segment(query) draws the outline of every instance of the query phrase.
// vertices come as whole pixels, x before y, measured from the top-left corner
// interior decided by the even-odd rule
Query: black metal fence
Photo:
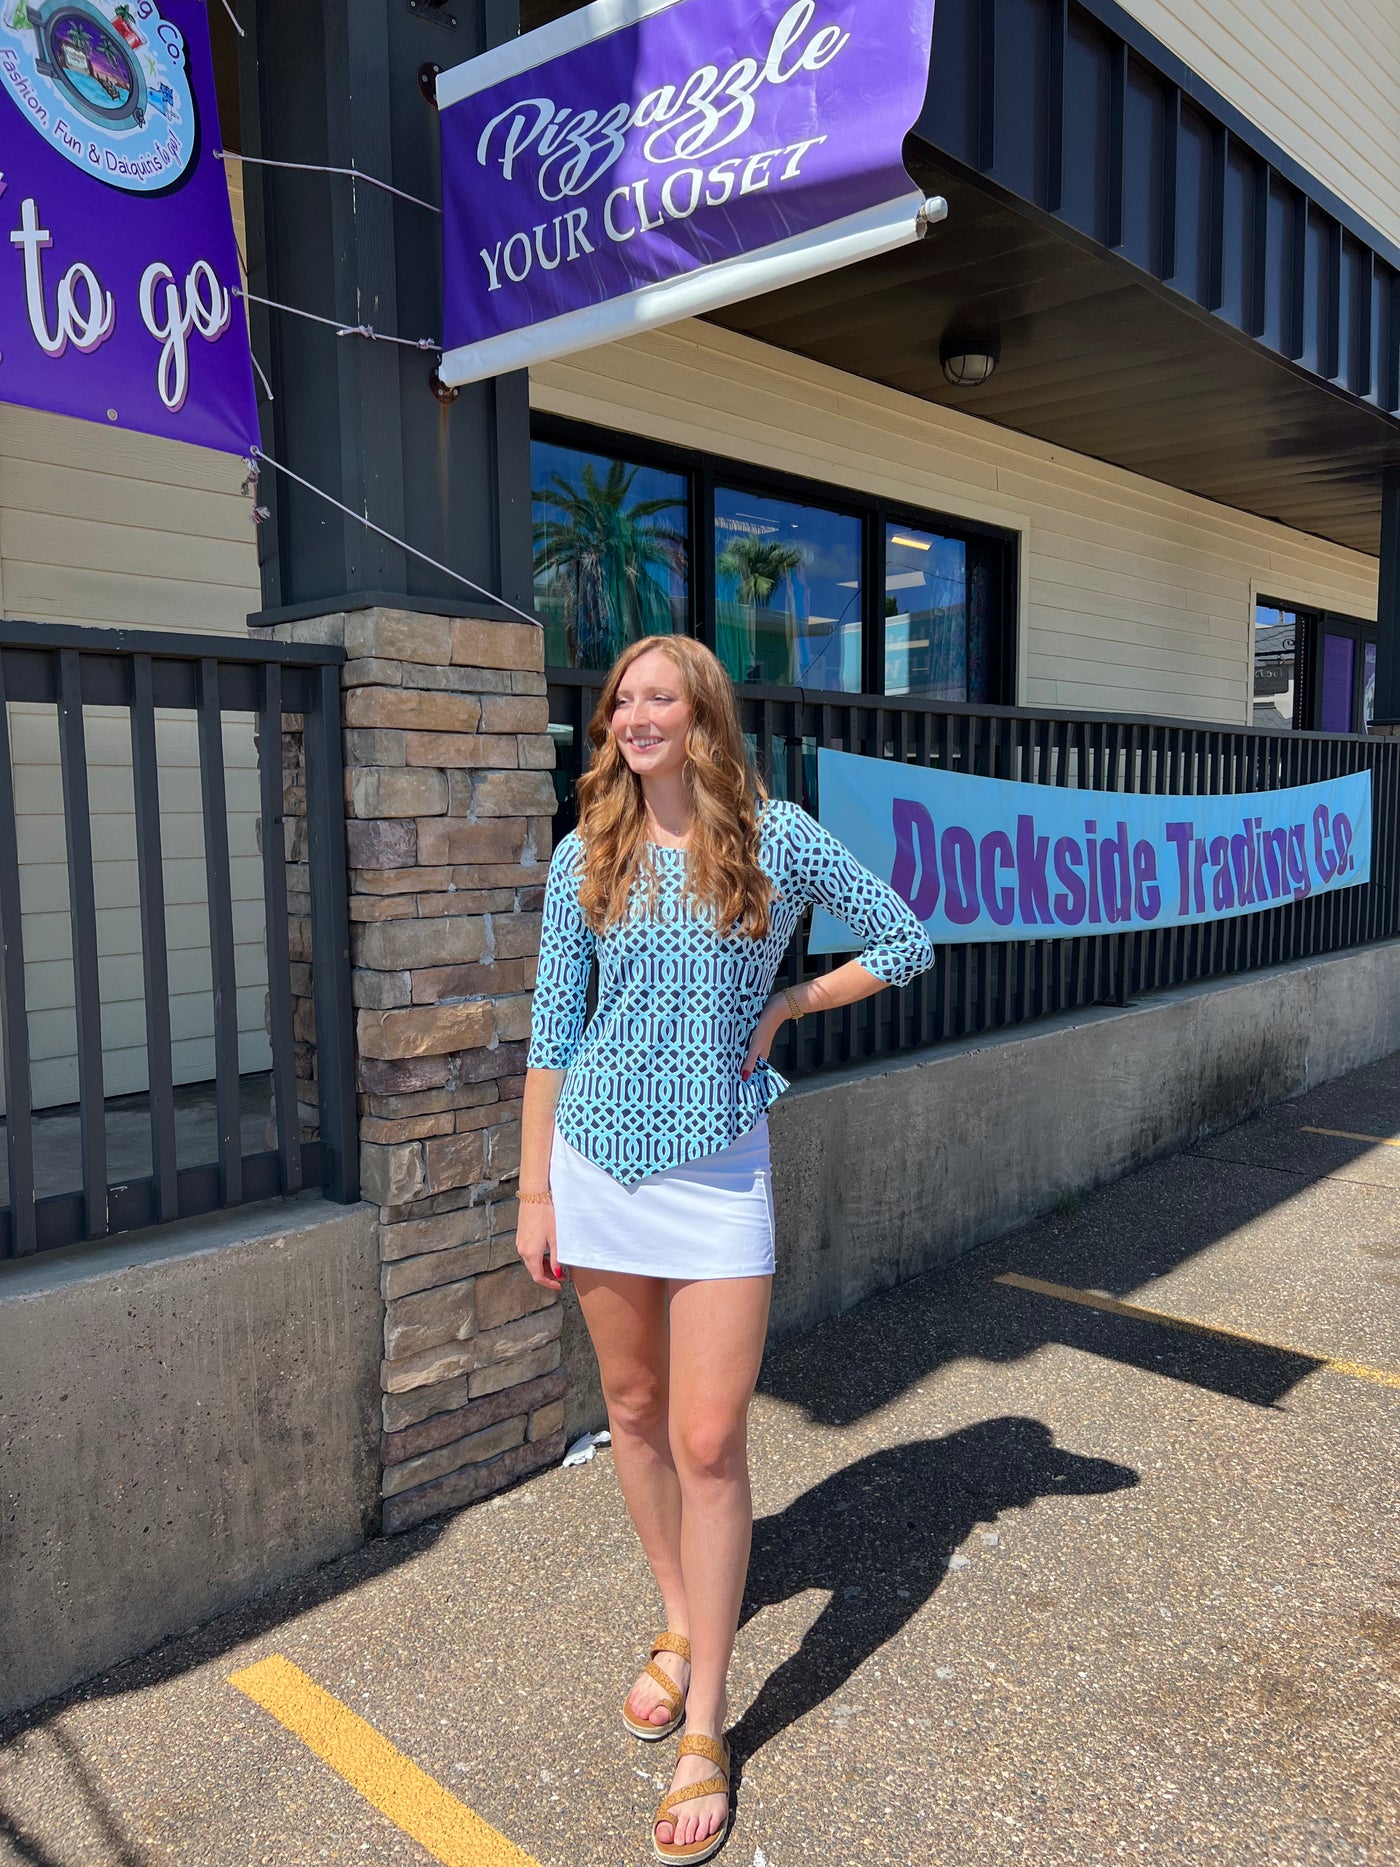
[[[772,1061],[788,1076],[905,1052],[1091,1006],[1126,1004],[1132,997],[1203,979],[1247,972],[1400,935],[1400,741],[1210,726],[1149,719],[1121,719],[748,687],[740,689],[744,726],[770,790],[815,812],[817,746],[968,774],[1073,788],[1187,796],[1244,793],[1313,783],[1369,769],[1373,776],[1373,852],[1370,884],[1195,926],[1049,940],[948,945],[938,948],[935,967],[908,987],[783,1029]],[[599,674],[550,671],[550,704],[559,765],[560,836],[574,823],[573,786],[586,761],[587,725],[604,680]],[[842,963],[844,956],[805,959],[805,924],[792,944],[781,984],[819,975]]]
[[[5,1202],[0,1208],[0,1259],[318,1186],[340,1201],[358,1196],[340,713],[340,650],[217,637],[0,623],[0,1050],[3,1054]],[[96,709],[116,709],[129,743],[131,810],[144,1022],[144,1088],[116,1102],[104,1089],[104,994],[103,907],[97,898],[94,819],[88,733]],[[25,951],[26,894],[39,870],[20,856],[31,819],[17,810],[16,779],[21,773],[43,793],[50,778],[61,793],[77,1098],[75,1107],[35,1109],[28,975],[48,956]],[[171,854],[162,845],[177,786],[189,785],[178,809],[200,819],[212,1006],[212,1083],[178,1086],[172,1025],[166,877]],[[238,715],[256,746],[261,902],[267,999],[266,1114],[250,1136],[240,1046],[235,912],[241,910],[240,943],[248,951],[246,860],[235,902],[223,733],[228,715]],[[298,1077],[306,1100],[312,1071],[308,1030],[298,1056],[284,820],[284,723],[305,743],[305,868],[294,867],[293,915],[310,939],[297,953],[302,989],[314,992],[314,1115],[298,1117]],[[30,772],[12,757],[12,727],[36,714],[57,737],[58,773]],[[181,714],[196,733],[198,780],[162,769],[157,734]],[[125,1123],[119,1161],[108,1144],[117,1105]],[[143,1132],[137,1171],[129,1173],[132,1126]],[[107,837],[118,819],[97,812]]]

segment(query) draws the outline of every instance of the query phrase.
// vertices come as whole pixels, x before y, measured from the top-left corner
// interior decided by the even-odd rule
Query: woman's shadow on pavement
[[[977,1524],[993,1523],[1004,1510],[1025,1508],[1041,1496],[1104,1494],[1134,1486],[1139,1476],[1129,1467],[1059,1449],[1043,1423],[1009,1415],[979,1423],[935,1440],[921,1440],[878,1451],[839,1471],[795,1499],[783,1512],[757,1521],[741,1625],[767,1606],[811,1589],[830,1591],[830,1599],[794,1654],[771,1675],[730,1735],[737,1759],[752,1757],[764,1744],[836,1693],[856,1670],[926,1605],[947,1572],[948,1560]]]

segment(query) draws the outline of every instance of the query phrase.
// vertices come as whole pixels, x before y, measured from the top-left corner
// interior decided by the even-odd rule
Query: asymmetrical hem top
[[[866,970],[891,985],[904,985],[933,963],[932,943],[906,903],[798,805],[773,799],[760,816],[760,864],[774,883],[769,932],[762,940],[718,931],[712,914],[686,893],[686,851],[653,844],[648,849],[657,882],[650,902],[639,879],[627,917],[598,937],[589,929],[578,900],[583,843],[575,831],[562,839],[551,860],[543,915],[540,962],[527,1067],[566,1071],[555,1119],[558,1131],[579,1152],[625,1186],[728,1146],[752,1129],[789,1084],[765,1062],[744,1083],[740,1074],[748,1046],[802,911],[815,902],[829,909],[868,944],[856,957]],[[597,1007],[585,1030],[586,991],[594,958],[600,968]]]

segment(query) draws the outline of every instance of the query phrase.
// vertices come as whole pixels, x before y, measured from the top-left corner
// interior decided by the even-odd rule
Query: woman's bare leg
[[[747,1458],[747,1417],[762,1358],[771,1296],[771,1277],[672,1283],[670,1311],[670,1445],[681,1494],[680,1559],[694,1657],[687,1704],[687,1729],[719,1738],[727,1720],[727,1678],[741,1607],[752,1539],[752,1505]],[[718,1832],[727,1817],[727,1798],[712,1796],[686,1803],[656,1830],[662,1844],[688,1845]],[[686,1787],[715,1773],[704,1758],[686,1757],[678,1761],[673,1787]]]
[[[687,1636],[690,1630],[681,1559],[681,1488],[669,1446],[667,1286],[663,1280],[577,1268],[571,1272],[598,1360],[613,1442],[614,1462],[624,1499],[662,1596],[668,1629]],[[673,1712],[656,1682],[643,1673],[626,1701],[631,1714],[639,1723],[667,1724]],[[684,1690],[690,1669],[678,1656],[662,1653],[656,1663]]]

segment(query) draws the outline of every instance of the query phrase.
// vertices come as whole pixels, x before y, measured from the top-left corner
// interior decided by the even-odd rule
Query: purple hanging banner
[[[947,211],[942,200],[927,202],[902,165],[903,142],[923,107],[928,78],[935,0],[598,0],[578,11],[438,77],[443,163],[445,381],[460,385],[713,309],[911,243]]]
[[[208,24],[201,0],[0,0],[0,262],[0,400],[245,454],[258,438],[257,418],[231,211],[222,161]]]

